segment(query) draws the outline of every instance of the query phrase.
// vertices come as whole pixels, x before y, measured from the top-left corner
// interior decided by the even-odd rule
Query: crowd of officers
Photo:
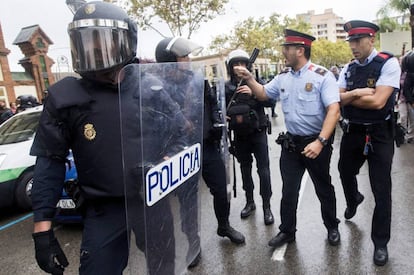
[[[180,62],[190,62],[189,55],[201,50],[194,43],[183,38],[172,37],[161,40],[156,49],[157,62],[173,63],[170,68],[173,78],[157,79],[149,74],[140,74],[141,86],[151,91],[148,95],[136,95],[133,90],[127,90],[124,102],[118,105],[118,74],[124,65],[140,63],[136,57],[137,39],[136,25],[121,8],[105,2],[90,2],[79,8],[68,28],[75,70],[81,75],[82,79],[66,78],[50,87],[31,152],[37,158],[33,186],[34,234],[36,259],[40,267],[48,273],[61,274],[69,263],[53,232],[52,223],[56,205],[63,186],[66,156],[71,148],[78,169],[84,226],[80,254],[79,274],[122,274],[128,262],[129,234],[126,215],[124,185],[132,177],[141,177],[136,170],[137,155],[129,151],[123,156],[119,153],[130,145],[139,148],[140,143],[152,138],[168,143],[167,151],[159,147],[150,152],[154,159],[167,159],[192,142],[190,138],[183,141],[181,134],[193,128],[185,122],[192,114],[185,101],[186,94],[179,94],[190,86],[182,87],[179,78],[189,84],[201,76],[191,73],[180,74]],[[377,265],[385,265],[388,260],[387,245],[390,239],[391,211],[391,169],[394,150],[392,113],[395,95],[398,90],[401,71],[398,61],[390,54],[376,51],[373,46],[378,26],[368,22],[356,20],[345,23],[345,28],[354,59],[343,68],[337,80],[329,70],[310,61],[311,47],[315,37],[286,28],[282,52],[286,60],[286,69],[267,84],[255,78],[251,71],[251,59],[245,51],[238,49],[230,53],[226,63],[230,80],[226,84],[227,121],[229,125],[231,151],[240,165],[246,204],[240,213],[241,218],[248,218],[256,208],[253,192],[252,165],[254,156],[256,161],[265,226],[275,223],[270,204],[272,194],[267,136],[270,124],[263,109],[280,100],[287,131],[279,134],[277,143],[281,145],[280,168],[283,183],[280,210],[279,232],[269,242],[270,247],[279,247],[294,241],[297,228],[296,214],[301,180],[306,169],[309,173],[321,206],[321,216],[327,231],[327,242],[334,247],[340,243],[335,192],[329,171],[335,127],[340,119],[343,130],[338,167],[347,205],[344,216],[350,220],[365,197],[358,190],[357,176],[362,165],[367,160],[372,189],[375,200],[371,236],[374,246],[373,262]],[[220,154],[222,127],[215,95],[211,96],[212,88],[207,83],[204,87],[203,158],[202,175],[213,196],[219,236],[227,237],[235,244],[245,243],[245,236],[229,225],[230,202],[227,195],[224,164]],[[155,110],[148,118],[156,129],[160,129],[158,123],[165,125],[161,132],[137,136],[135,127],[142,126],[136,116],[141,108],[126,99],[141,97]],[[144,236],[140,223],[132,222],[132,227],[143,239],[136,240],[138,247],[144,251],[145,242],[157,242],[158,253],[170,254],[165,258],[174,259],[174,242],[157,237]],[[161,203],[147,212],[154,215],[146,220],[147,225],[164,223],[163,230],[170,224],[170,209]],[[155,257],[146,263],[149,274],[169,274],[174,268],[174,263],[166,264],[162,256],[159,260]],[[196,251],[188,256],[189,267],[195,266],[201,256],[199,235],[186,235]],[[190,189],[177,194],[181,203],[194,200],[197,190]],[[156,87],[174,84],[175,90],[157,93],[159,102],[152,100]],[[191,222],[182,226],[183,233],[193,232]],[[122,136],[118,130],[121,112],[125,119],[121,120]],[[132,185],[127,196],[139,191]],[[178,131],[167,132],[178,122]],[[198,215],[196,210],[189,215],[195,221]],[[157,206],[162,210],[163,216],[157,216]],[[158,119],[157,111],[168,115]],[[96,42],[90,37],[100,37]]]

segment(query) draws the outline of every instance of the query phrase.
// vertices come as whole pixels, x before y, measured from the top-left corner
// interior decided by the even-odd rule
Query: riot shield
[[[226,107],[227,107],[225,95],[225,81],[224,76],[222,70],[218,69],[217,72],[217,77],[215,80],[214,85],[217,94],[218,104],[221,110],[222,114],[223,132],[222,136],[221,141],[220,151],[225,165],[226,171],[226,176],[228,199],[230,202],[232,190],[235,198],[236,196],[236,174],[235,170],[236,166],[236,160],[234,156],[230,152],[230,134],[226,120]]]
[[[202,149],[202,130],[203,112],[204,64],[197,62],[189,63],[164,63],[134,64],[126,66],[121,73],[119,85],[123,159],[128,231],[130,232],[130,252],[127,270],[132,274],[182,274],[200,251],[199,223],[200,225],[198,186],[201,173]]]

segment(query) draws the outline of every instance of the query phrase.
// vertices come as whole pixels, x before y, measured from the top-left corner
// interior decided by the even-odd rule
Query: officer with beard
[[[330,171],[330,162],[332,151],[333,132],[340,116],[339,93],[334,76],[326,68],[310,62],[311,50],[311,45],[315,38],[309,35],[292,30],[285,29],[285,41],[282,49],[288,69],[278,75],[271,81],[265,85],[259,84],[244,66],[234,66],[235,74],[244,79],[250,88],[242,92],[253,93],[260,101],[269,98],[280,98],[286,126],[288,132],[280,135],[277,141],[282,147],[280,159],[280,167],[283,184],[280,214],[281,216],[280,232],[269,241],[269,246],[276,247],[295,241],[297,218],[296,220],[299,192],[302,178],[306,169],[313,182],[317,196],[321,204],[321,213],[324,224],[328,232],[327,237],[328,243],[334,246],[340,243],[340,234],[338,228],[339,221],[336,216],[336,201],[334,188],[331,181]]]

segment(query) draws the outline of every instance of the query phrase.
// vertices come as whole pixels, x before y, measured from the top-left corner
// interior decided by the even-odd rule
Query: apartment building
[[[335,14],[331,8],[329,9],[325,9],[323,14],[315,14],[314,10],[309,11],[306,13],[296,15],[296,19],[303,21],[310,24],[312,29],[312,34],[318,39],[326,39],[330,41],[335,42],[338,40],[344,40],[346,37],[346,33],[343,28],[345,21],[343,18]]]

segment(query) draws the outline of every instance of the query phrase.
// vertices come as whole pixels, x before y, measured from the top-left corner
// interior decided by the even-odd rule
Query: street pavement
[[[365,200],[358,208],[357,215],[347,222],[343,216],[346,204],[337,168],[340,138],[343,132],[339,127],[336,131],[331,166],[331,175],[337,198],[337,215],[340,220],[339,228],[341,235],[341,244],[335,247],[329,245],[327,241],[327,232],[322,222],[319,203],[312,182],[306,173],[302,182],[301,194],[297,214],[297,224],[296,241],[277,249],[270,248],[267,243],[278,231],[280,220],[281,179],[279,169],[280,146],[275,143],[278,133],[285,130],[279,103],[276,109],[280,117],[272,118],[273,132],[268,138],[273,193],[272,200],[272,210],[275,217],[275,225],[264,226],[257,173],[255,173],[255,199],[257,208],[254,214],[246,219],[240,219],[240,212],[245,203],[244,193],[241,187],[241,177],[237,175],[237,198],[231,199],[231,225],[246,235],[246,244],[239,246],[233,244],[228,240],[215,235],[216,224],[212,222],[213,211],[212,198],[207,191],[202,194],[202,242],[202,260],[198,266],[190,270],[187,274],[241,274],[245,275],[256,274],[264,275],[269,274],[414,274],[414,261],[412,260],[414,243],[414,235],[413,231],[414,219],[412,212],[414,205],[414,171],[413,167],[414,155],[414,144],[404,144],[395,150],[392,173],[393,185],[393,199],[391,240],[388,246],[389,262],[383,267],[377,267],[373,262],[373,254],[374,248],[370,237],[372,215],[375,204],[368,178],[368,172],[366,164],[362,167],[358,178],[360,191],[364,194]]]
[[[274,225],[265,226],[264,221],[257,174],[254,168],[256,212],[246,219],[240,219],[240,212],[246,202],[239,172],[237,176],[237,198],[232,197],[230,222],[232,226],[241,231],[246,236],[246,244],[236,245],[216,234],[217,226],[212,203],[213,199],[205,184],[200,184],[201,198],[201,239],[202,257],[198,266],[186,272],[186,275],[199,275],[234,274],[238,275],[305,274],[414,274],[413,248],[414,244],[414,216],[411,211],[414,207],[414,171],[413,166],[414,144],[405,144],[395,150],[392,174],[393,180],[393,199],[391,240],[388,246],[389,262],[383,267],[378,267],[373,264],[373,246],[370,236],[374,201],[368,179],[368,173],[366,165],[362,167],[358,178],[360,191],[365,195],[365,200],[358,208],[357,214],[349,221],[345,221],[343,214],[346,206],[337,168],[341,130],[337,128],[331,164],[332,181],[336,192],[338,217],[341,221],[339,228],[341,235],[341,244],[335,247],[330,246],[327,241],[327,233],[321,218],[319,203],[312,183],[306,173],[303,180],[297,215],[297,224],[296,241],[275,250],[268,246],[268,241],[277,233],[280,221],[279,212],[282,185],[279,170],[280,147],[275,143],[278,133],[285,130],[279,102],[276,108],[279,117],[272,118],[273,132],[268,138],[273,194],[271,201],[275,221]],[[0,231],[0,274],[44,274],[35,263],[31,233],[33,226],[30,217]],[[64,225],[56,227],[55,232],[70,262],[65,274],[73,275],[78,273],[81,227]],[[131,264],[123,274],[145,274],[143,266],[136,267]],[[0,225],[7,223],[9,218],[0,217]],[[131,258],[131,263],[136,259]]]

